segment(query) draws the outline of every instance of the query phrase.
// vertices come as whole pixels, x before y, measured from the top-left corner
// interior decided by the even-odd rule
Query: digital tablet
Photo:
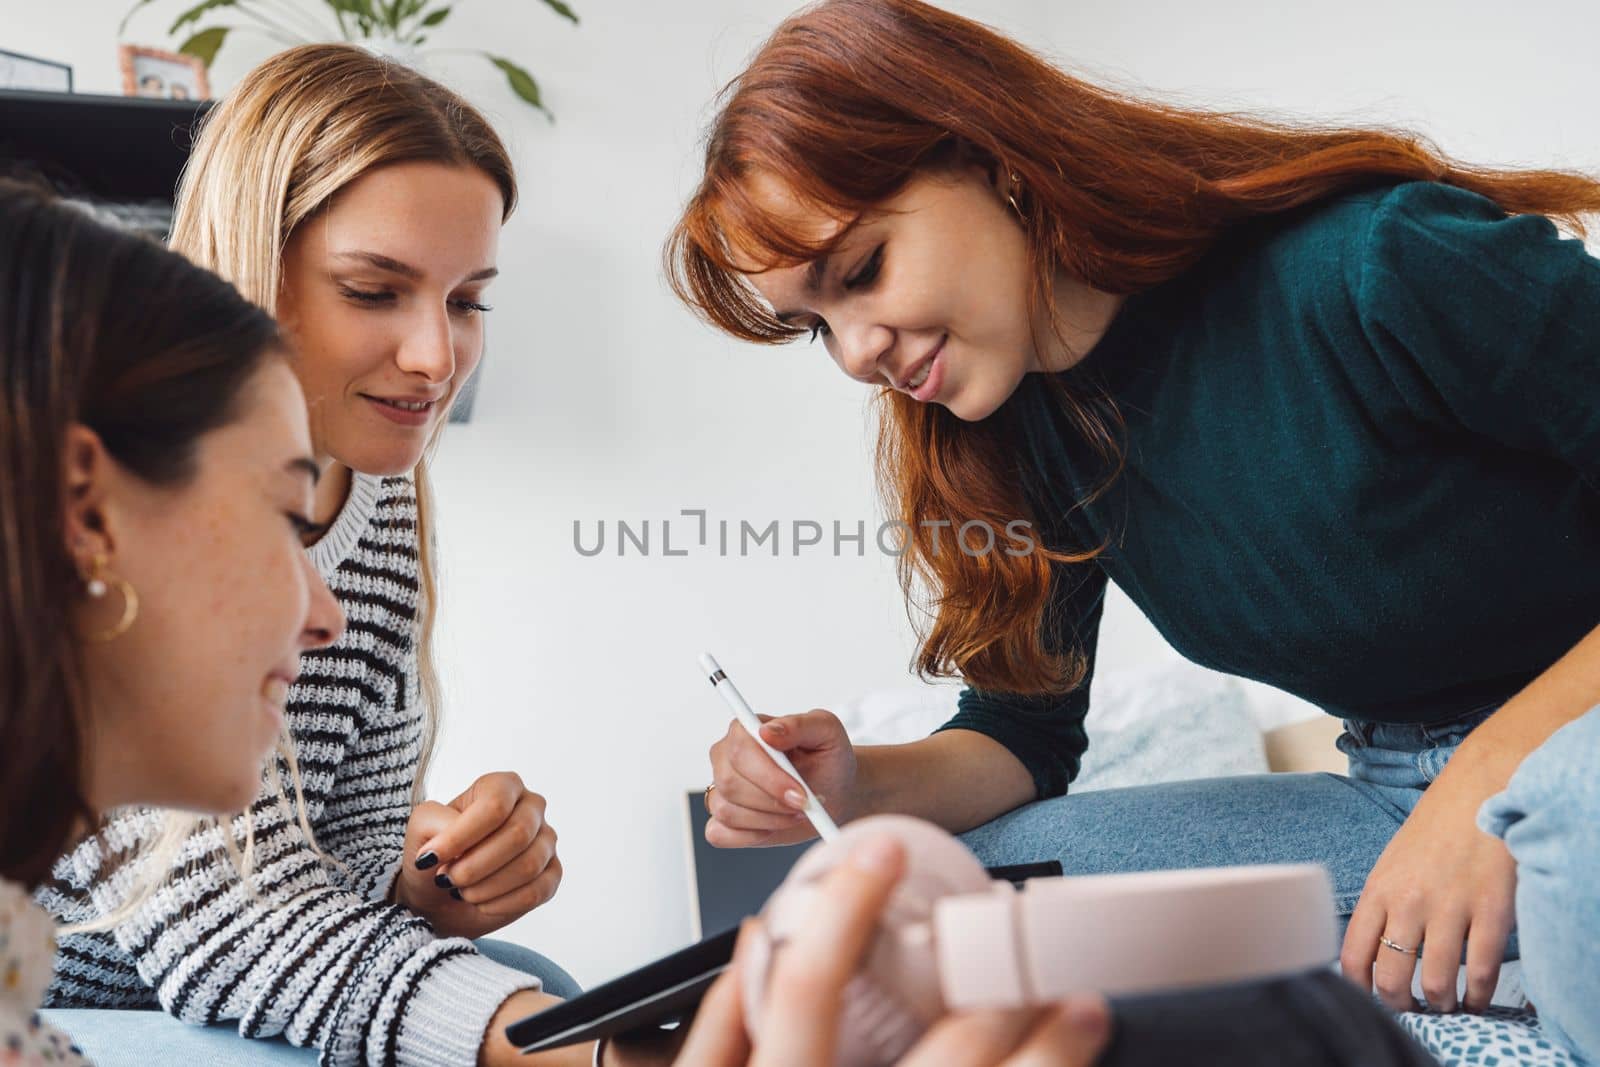
[[[577,997],[510,1024],[505,1031],[510,1043],[528,1054],[582,1042],[675,1025],[689,1019],[712,983],[730,964],[738,931],[736,926],[705,939],[601,985]],[[1018,883],[1034,877],[1060,876],[1062,869],[1057,861],[987,869],[993,877]]]

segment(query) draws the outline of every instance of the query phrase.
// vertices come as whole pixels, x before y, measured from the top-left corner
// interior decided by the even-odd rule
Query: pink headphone
[[[745,1013],[752,1034],[757,1035],[770,966],[786,940],[804,926],[810,907],[823,906],[816,883],[845,857],[861,835],[892,834],[907,847],[907,869],[860,971],[846,990],[838,1067],[880,1067],[900,1058],[932,1023],[951,1010],[1043,1004],[1083,990],[1115,995],[1157,992],[1267,978],[1326,967],[1337,953],[1331,883],[1325,870],[1315,865],[1264,866],[1037,879],[1019,889],[991,879],[971,852],[947,832],[913,817],[886,815],[861,819],[844,828],[838,840],[816,846],[805,854],[763,910],[763,932],[744,974]]]

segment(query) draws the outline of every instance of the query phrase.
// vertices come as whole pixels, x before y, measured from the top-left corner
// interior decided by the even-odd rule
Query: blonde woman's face
[[[496,182],[477,168],[429,163],[404,163],[373,170],[343,189],[323,211],[299,227],[286,244],[278,318],[297,349],[295,369],[306,394],[313,447],[321,460],[330,458],[369,475],[399,474],[414,468],[457,392],[476,368],[483,350],[486,289],[494,277],[504,203]]]
[[[98,493],[100,521],[85,525],[71,537],[99,541],[110,580],[105,596],[80,600],[78,626],[84,635],[107,634],[123,619],[123,582],[136,593],[139,609],[127,631],[106,642],[86,641],[82,647],[90,700],[89,799],[100,809],[133,802],[207,812],[239,810],[253,800],[261,786],[263,758],[283,729],[283,708],[303,651],[332,642],[344,628],[342,612],[301,546],[301,533],[312,504],[314,474],[302,392],[284,359],[268,357],[237,396],[238,417],[197,441],[194,474],[177,487],[153,486],[106,459],[93,466],[85,493]]]

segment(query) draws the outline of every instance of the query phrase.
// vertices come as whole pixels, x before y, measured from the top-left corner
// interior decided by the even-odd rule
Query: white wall
[[[585,984],[604,979],[686,941],[689,933],[679,794],[707,781],[706,749],[725,726],[725,713],[695,669],[695,653],[712,649],[762,711],[796,710],[903,683],[912,646],[888,559],[833,555],[828,545],[777,558],[724,558],[699,547],[682,559],[661,556],[660,521],[693,507],[732,521],[875,521],[862,392],[806,347],[763,351],[721,340],[673,302],[658,277],[659,244],[695,177],[697,142],[714,92],[792,5],[787,0],[575,1],[585,23],[575,30],[533,3],[464,2],[435,43],[452,47],[491,42],[533,70],[559,120],[553,127],[511,98],[493,74],[462,56],[434,68],[485,107],[514,146],[524,199],[504,237],[487,366],[473,424],[451,428],[437,466],[445,561],[441,648],[451,703],[433,791],[448,796],[486,770],[512,768],[547,796],[569,874],[557,899],[507,932],[563,961]],[[1073,66],[1203,103],[1418,124],[1450,151],[1487,162],[1600,166],[1593,121],[1592,50],[1600,18],[1590,0],[1524,3],[1513,20],[1489,0],[1265,5],[1256,0],[1129,0],[1095,5],[1038,0],[975,0],[948,5],[997,24]],[[0,47],[74,63],[81,91],[118,91],[114,30],[127,5],[103,0],[47,5],[0,0]],[[1105,673],[1175,657],[1137,612],[1119,597],[1108,611],[1101,650]],[[592,539],[597,520],[652,520],[652,556],[581,558],[571,543],[575,518]],[[215,73],[222,88],[268,49],[242,40],[225,51]],[[164,3],[135,21],[129,38],[155,45],[180,3]],[[1305,712],[1287,696],[1256,690],[1262,719],[1278,722]],[[676,549],[695,531],[679,516],[671,535]]]

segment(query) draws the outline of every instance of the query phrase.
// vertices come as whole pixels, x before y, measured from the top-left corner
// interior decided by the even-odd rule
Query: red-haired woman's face
[[[920,402],[942,404],[962,420],[975,421],[989,416],[1012,394],[1029,371],[1063,369],[1076,360],[1054,350],[1040,354],[1032,338],[1053,338],[1046,308],[1038,321],[1030,314],[1027,296],[1032,270],[1023,228],[1006,198],[980,169],[923,174],[852,229],[832,254],[817,261],[750,274],[749,279],[783,321],[811,330],[844,372],[863,383],[897,388]],[[776,182],[755,189],[774,211],[819,238],[838,232],[839,222],[820,215],[811,218]],[[1058,305],[1077,303],[1085,287],[1059,283]],[[1114,302],[1103,309],[1094,338],[1115,309]],[[1076,352],[1089,350],[1082,336],[1073,337]]]

